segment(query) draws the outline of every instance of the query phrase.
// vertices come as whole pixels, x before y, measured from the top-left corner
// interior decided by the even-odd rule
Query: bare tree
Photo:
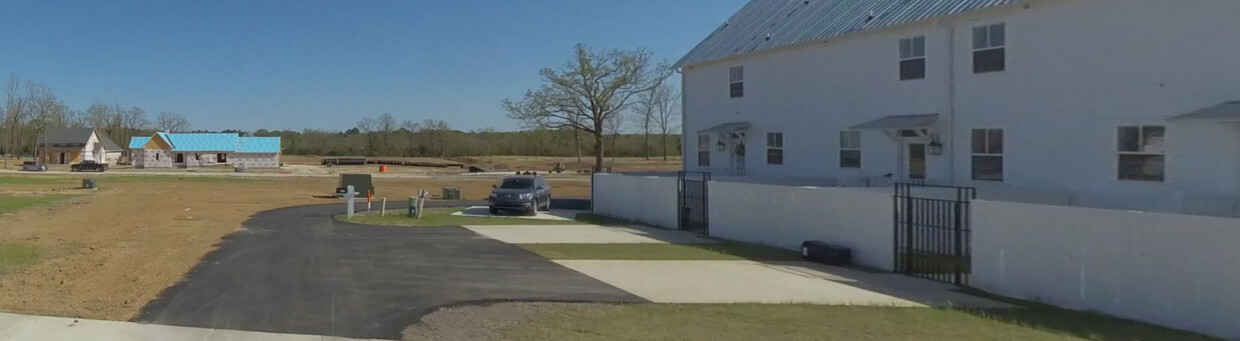
[[[668,157],[668,138],[670,133],[680,127],[678,123],[681,112],[681,97],[679,92],[673,87],[669,85],[662,85],[651,92],[649,100],[654,111],[653,119],[661,138],[661,151],[664,162]]]
[[[123,141],[128,141],[140,131],[148,129],[151,123],[145,110],[139,107],[135,106],[124,112],[121,122],[121,132],[120,136],[111,136],[114,138],[119,138],[118,142]]]
[[[389,113],[383,113],[376,118],[375,123],[375,128],[380,132],[383,143],[383,152],[386,153],[390,152],[390,138],[392,134],[399,126],[395,118]]]
[[[400,125],[401,129],[405,131],[406,138],[409,146],[406,155],[413,156],[417,149],[416,146],[417,142],[413,134],[421,130],[421,126],[419,123],[408,120],[404,120]]]
[[[640,95],[634,108],[632,118],[634,122],[641,130],[643,134],[642,153],[646,160],[650,160],[650,138],[655,118],[656,107],[655,100],[656,93],[666,85],[661,86]]]
[[[50,128],[61,127],[65,126],[65,114],[66,106],[61,103],[50,86],[40,83],[26,82],[26,101],[30,118],[28,128],[32,134],[27,140],[34,146],[38,146],[41,141],[33,141],[36,139]]]
[[[87,114],[80,110],[71,109],[66,106],[65,109],[66,114],[65,117],[65,126],[70,127],[77,128],[86,127],[88,124]]]
[[[106,129],[111,119],[110,114],[111,109],[108,105],[101,102],[93,102],[86,110],[86,121],[89,126],[95,129]]]
[[[20,154],[21,148],[21,140],[22,127],[28,117],[27,100],[20,93],[21,81],[19,77],[11,74],[6,89],[6,99],[4,120],[4,124],[8,131],[7,138],[5,142],[6,146],[5,154]]]
[[[420,130],[430,142],[431,145],[437,153],[438,157],[444,157],[449,131],[451,130],[447,122],[441,120],[431,119],[426,119],[421,123]]]
[[[608,148],[611,150],[615,150],[616,142],[620,134],[624,120],[623,112],[618,112],[608,118],[605,125],[606,130],[611,136]],[[612,155],[612,162],[615,163],[615,152]]]
[[[605,133],[604,126],[608,118],[628,108],[637,95],[657,87],[673,71],[664,63],[655,64],[651,60],[651,54],[643,49],[628,51],[610,49],[598,51],[591,50],[579,43],[575,48],[574,58],[557,70],[545,69],[539,71],[545,82],[538,90],[527,91],[520,103],[506,99],[501,103],[510,118],[520,121],[528,127],[540,127],[553,129],[572,128],[594,136],[595,171],[602,169],[605,150],[603,140]]]
[[[163,132],[182,132],[187,131],[190,127],[190,122],[186,117],[178,113],[172,112],[162,112],[156,115],[154,124],[156,129]],[[88,115],[90,115],[89,110],[88,111]]]

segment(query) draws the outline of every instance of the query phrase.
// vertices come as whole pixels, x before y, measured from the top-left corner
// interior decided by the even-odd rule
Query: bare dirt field
[[[74,189],[81,183],[77,176],[32,176],[0,175],[1,195],[67,195],[68,200],[0,213],[0,243],[35,246],[44,251],[41,261],[10,273],[0,274],[0,310],[20,313],[118,320],[129,320],[163,290],[179,281],[202,257],[215,248],[222,237],[238,230],[244,221],[258,212],[287,206],[340,203],[337,199],[324,199],[336,186],[336,178],[284,177],[279,178],[140,176],[102,174],[97,176],[100,190],[91,191]],[[437,195],[442,186],[461,187],[463,199],[484,199],[497,178],[405,179],[376,178],[376,197],[403,200],[421,188]],[[557,197],[589,196],[589,181],[552,181]]]
[[[388,173],[401,174],[454,174],[468,172],[468,166],[475,166],[487,171],[535,171],[541,173],[548,172],[558,163],[562,163],[568,173],[593,169],[593,158],[585,157],[579,163],[575,157],[507,156],[471,156],[469,157],[449,157],[445,159],[430,158],[384,157],[367,157],[374,159],[409,161],[446,164],[457,163],[465,164],[467,168],[455,167],[388,166]],[[299,174],[378,173],[378,165],[322,167],[320,162],[324,158],[337,158],[330,156],[285,155],[280,158],[285,164],[285,172]],[[669,157],[667,162],[656,156],[650,159],[631,158],[607,158],[604,163],[614,171],[674,171],[682,169],[680,157]]]

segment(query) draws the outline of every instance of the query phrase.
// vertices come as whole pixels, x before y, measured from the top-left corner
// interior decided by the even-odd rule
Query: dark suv
[[[497,214],[501,210],[517,210],[529,215],[536,215],[538,210],[549,210],[551,195],[551,189],[544,178],[537,176],[512,176],[506,178],[492,190],[491,194],[488,198],[490,214]]]
[[[84,172],[88,171],[99,172],[104,172],[107,168],[107,164],[102,164],[92,160],[86,160],[79,163],[71,165],[70,168],[70,172]]]

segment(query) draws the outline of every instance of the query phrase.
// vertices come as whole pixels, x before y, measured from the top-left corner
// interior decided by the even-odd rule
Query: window
[[[973,73],[982,73],[1004,71],[1006,68],[1006,31],[1005,24],[1001,23],[992,25],[973,27]]]
[[[767,135],[767,163],[774,165],[783,165],[783,133],[777,132],[769,132]]]
[[[924,79],[926,74],[925,41],[925,36],[923,36],[899,40],[899,55],[900,61],[899,66],[900,76],[900,80],[911,80]]]
[[[1160,182],[1165,180],[1165,127],[1159,126],[1127,126],[1118,128],[1118,178],[1122,180],[1151,181]]]
[[[972,132],[972,179],[976,180],[991,181],[1004,181],[1004,176],[1003,166],[1004,132],[1002,129],[974,129]]]
[[[160,153],[156,152],[158,153],[155,153],[155,158],[157,161],[160,160]]]
[[[839,168],[861,168],[861,143],[859,131],[841,131],[840,136]]]
[[[216,158],[216,162],[219,163],[223,163],[227,162],[227,154],[225,153],[217,153]]]
[[[743,83],[744,70],[743,66],[731,67],[729,71],[730,75],[730,98],[738,98],[743,97],[744,93],[744,81]]]
[[[702,167],[710,166],[710,135],[706,134],[698,134],[698,166],[704,166]]]

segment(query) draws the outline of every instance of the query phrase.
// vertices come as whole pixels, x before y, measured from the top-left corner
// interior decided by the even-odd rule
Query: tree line
[[[0,134],[4,135],[0,143],[0,155],[33,155],[39,143],[38,137],[49,129],[69,127],[73,128],[92,127],[103,133],[119,144],[126,145],[131,136],[147,136],[156,131],[187,131],[190,127],[189,120],[183,115],[173,112],[162,112],[151,118],[143,108],[136,106],[125,106],[118,103],[109,104],[98,101],[91,104],[84,110],[74,109],[63,103],[50,85],[23,79],[11,74],[4,88],[4,104],[0,108],[0,113],[3,119],[0,123]]]

